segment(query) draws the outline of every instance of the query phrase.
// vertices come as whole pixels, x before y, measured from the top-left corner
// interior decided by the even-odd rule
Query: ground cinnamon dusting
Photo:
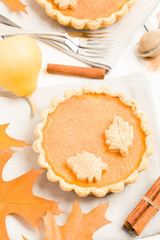
[[[160,71],[160,55],[156,56],[158,57],[150,58],[143,58],[142,63],[143,61],[144,66],[145,66],[147,71],[156,72],[156,71]]]

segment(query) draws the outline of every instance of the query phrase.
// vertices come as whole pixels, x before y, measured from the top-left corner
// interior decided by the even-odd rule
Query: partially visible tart
[[[45,8],[47,14],[51,17],[55,19],[60,23],[66,26],[70,26],[79,29],[85,29],[96,30],[96,29],[109,26],[126,15],[128,11],[136,2],[136,0],[81,0],[36,0],[41,6]]]
[[[62,189],[68,191],[74,190],[78,195],[83,197],[89,194],[93,194],[99,197],[103,196],[109,192],[119,192],[123,190],[124,184],[136,182],[139,172],[147,168],[148,164],[148,157],[152,152],[152,148],[150,142],[152,133],[147,124],[146,118],[143,114],[138,112],[136,104],[132,101],[127,100],[124,95],[115,93],[115,94],[110,93],[108,89],[104,87],[96,90],[89,87],[85,87],[80,91],[70,90],[66,91],[63,98],[58,97],[54,98],[51,104],[52,108],[42,111],[42,122],[36,126],[35,132],[38,138],[34,143],[34,150],[39,153],[38,163],[42,167],[48,170],[48,179],[55,182],[59,182]]]

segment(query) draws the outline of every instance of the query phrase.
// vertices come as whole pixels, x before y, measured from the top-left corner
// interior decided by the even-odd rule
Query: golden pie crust
[[[111,25],[126,15],[131,7],[135,5],[136,1],[137,0],[95,0],[79,0],[77,9],[60,9],[55,5],[53,0],[36,0],[38,4],[45,8],[46,14],[55,19],[61,24],[66,26],[70,26],[77,29],[86,29],[95,30],[100,28],[107,27]]]
[[[62,189],[66,191],[70,191],[74,190],[79,196],[84,197],[90,194],[100,197],[104,196],[109,192],[119,192],[123,190],[125,184],[134,183],[138,177],[138,173],[146,169],[148,165],[148,158],[153,152],[150,141],[152,137],[152,132],[148,126],[146,116],[138,111],[136,103],[126,99],[124,95],[120,93],[112,93],[105,87],[94,89],[90,87],[83,87],[80,91],[72,90],[67,90],[64,95],[64,97],[57,97],[52,100],[50,109],[44,110],[41,115],[42,122],[37,125],[35,129],[35,133],[38,138],[33,145],[34,150],[39,154],[38,162],[41,167],[48,170],[47,176],[50,181],[59,182]],[[102,159],[104,163],[108,164],[107,170],[103,173],[99,182],[94,182],[90,183],[78,180],[66,163],[67,159],[84,151],[89,152]],[[108,129],[115,116],[119,116],[129,123],[130,126],[133,126],[134,132],[133,146],[129,150],[127,156],[123,156],[119,153],[115,152],[110,152],[106,143],[105,142],[105,130]]]

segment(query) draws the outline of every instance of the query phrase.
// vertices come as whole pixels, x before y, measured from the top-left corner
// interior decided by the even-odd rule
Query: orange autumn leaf
[[[51,240],[55,239],[60,240],[92,240],[92,236],[98,229],[111,222],[105,218],[105,213],[109,205],[109,203],[108,202],[104,204],[100,203],[97,207],[87,214],[84,214],[81,210],[81,209],[77,200],[76,201],[73,206],[72,211],[66,225],[62,226],[60,226],[57,224],[52,216],[52,212],[48,211],[46,216],[43,217],[45,226],[46,233],[45,240]]]
[[[8,160],[12,157],[14,151],[6,151],[0,155],[0,212],[0,240],[9,240],[5,223],[6,215],[15,213],[22,217],[35,227],[39,228],[39,222],[41,217],[46,214],[49,208],[53,215],[58,215],[63,212],[58,208],[58,203],[54,201],[47,200],[33,195],[32,190],[34,183],[38,177],[43,171],[42,169],[36,170],[32,170],[21,176],[17,178],[10,181],[4,181],[2,178],[2,172],[3,168]]]
[[[27,145],[29,145],[24,142],[24,141],[14,139],[14,138],[9,137],[6,133],[6,128],[7,128],[9,124],[3,124],[5,125],[0,125],[0,151],[4,152],[6,150],[10,147],[23,147]]]
[[[25,6],[21,1],[17,0],[0,0],[2,1],[6,4],[14,11],[22,11],[26,13],[27,14],[28,14],[25,8],[26,8],[26,4]]]
[[[23,240],[27,240],[27,237],[26,239],[23,235],[22,238],[23,236]]]

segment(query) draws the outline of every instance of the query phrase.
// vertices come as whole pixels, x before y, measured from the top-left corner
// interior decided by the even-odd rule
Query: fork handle
[[[5,29],[0,23],[0,32],[1,36],[6,37],[8,37],[18,35],[26,35],[30,36],[34,38],[38,38],[42,37],[47,40],[51,39],[51,40],[62,43],[65,43],[65,33],[58,33],[60,32],[51,33],[49,32],[43,33],[27,30],[22,29],[14,27],[9,26],[5,26]]]
[[[14,27],[6,25],[5,24],[5,28],[3,23],[1,23],[0,26],[0,32],[1,36],[10,37],[8,36],[18,35],[22,35],[20,34],[26,35],[30,35],[36,37],[40,36],[39,35],[47,38],[48,37],[65,37],[65,33],[61,32],[40,32],[36,30],[26,30],[16,27]]]
[[[106,69],[106,73],[108,73],[111,69],[111,67],[109,65],[105,64],[92,61],[84,58],[80,57],[80,55],[72,53],[69,52],[69,54],[81,61],[92,67],[94,67]]]

